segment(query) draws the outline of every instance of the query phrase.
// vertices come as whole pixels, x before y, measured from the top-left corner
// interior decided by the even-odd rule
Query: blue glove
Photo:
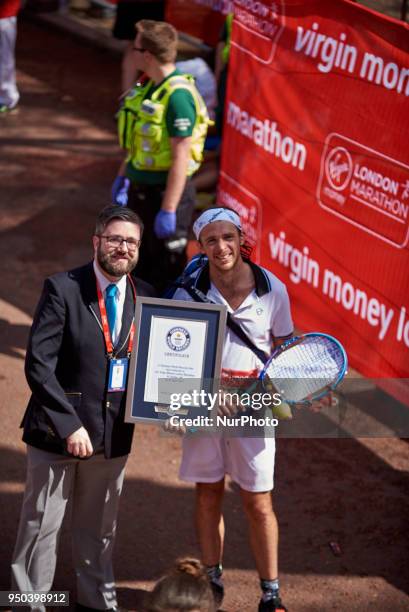
[[[128,191],[130,184],[130,180],[124,176],[117,176],[114,181],[112,185],[111,192],[111,197],[113,205],[123,206],[127,206],[128,200]]]
[[[176,230],[176,212],[171,212],[160,210],[157,214],[155,218],[154,225],[154,231],[157,237],[161,239],[164,239],[174,234]]]

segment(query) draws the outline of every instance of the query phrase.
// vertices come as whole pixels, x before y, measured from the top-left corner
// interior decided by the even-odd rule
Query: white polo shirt
[[[239,325],[254,344],[267,355],[271,354],[274,339],[288,337],[293,333],[293,324],[291,316],[288,294],[285,286],[276,276],[266,269],[249,262],[255,278],[255,288],[237,309],[233,310],[219,291],[210,281],[208,267],[201,268],[191,275],[194,280],[194,286],[204,293],[212,302],[225,305],[235,322]],[[222,376],[235,377],[256,377],[264,365],[261,361],[227,325],[223,349],[222,366]],[[174,299],[193,301],[192,297],[184,289],[178,289],[174,295]]]
[[[191,482],[212,483],[220,481],[227,474],[246,491],[263,492],[271,490],[274,485],[275,441],[274,432],[260,437],[231,437],[220,434],[192,436],[185,436],[183,440],[183,452],[179,475],[182,480]],[[269,271],[249,262],[255,278],[255,288],[234,312],[216,287],[210,282],[208,267],[201,268],[192,275],[195,286],[203,292],[213,302],[226,305],[231,315],[258,348],[264,351],[267,355],[271,353],[274,338],[284,338],[292,334],[293,328],[287,291],[283,283]],[[222,378],[255,378],[263,365],[260,359],[227,326],[224,344],[222,363]],[[192,301],[193,299],[185,290],[179,289],[173,298]]]

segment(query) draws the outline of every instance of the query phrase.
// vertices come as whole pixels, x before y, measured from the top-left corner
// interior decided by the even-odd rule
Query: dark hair
[[[240,251],[243,259],[246,261],[250,260],[254,247],[248,240],[244,232],[236,227],[237,230],[240,236],[243,237],[243,242],[240,246]],[[233,208],[229,206],[215,203],[212,207],[217,208],[222,208],[233,212],[237,214],[241,218],[238,212]]]
[[[119,220],[129,222],[139,226],[141,239],[143,233],[144,225],[140,217],[128,207],[112,206],[107,206],[101,210],[97,218],[95,228],[95,235],[99,235],[103,234],[108,224],[114,220]]]
[[[215,605],[213,595],[205,569],[199,560],[192,558],[183,558],[177,560],[173,568],[161,579],[156,584],[152,592],[147,595],[144,608],[144,612],[189,612],[193,610],[203,612],[215,612]]]
[[[143,19],[136,23],[136,30],[140,35],[140,44],[142,48],[149,52],[161,63],[172,63],[176,60],[177,52],[178,37],[177,30],[170,24],[162,21],[158,21]]]

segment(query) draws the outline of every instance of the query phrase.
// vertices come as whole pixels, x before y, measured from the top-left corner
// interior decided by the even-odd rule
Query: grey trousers
[[[11,108],[15,106],[19,99],[19,93],[16,84],[15,53],[15,47],[17,27],[17,17],[0,18],[0,106],[5,105]]]
[[[12,563],[12,590],[23,591],[50,591],[52,586],[57,558],[60,531],[68,500],[72,499],[71,533],[73,558],[77,585],[77,602],[85,606],[103,610],[117,606],[115,585],[112,564],[112,556],[116,530],[117,515],[127,457],[105,459],[103,455],[97,454],[86,460],[77,459],[47,452],[27,446],[27,479],[16,543]],[[32,605],[32,610],[45,611],[44,605]]]

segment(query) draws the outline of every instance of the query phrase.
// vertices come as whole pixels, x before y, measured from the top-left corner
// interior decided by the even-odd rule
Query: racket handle
[[[276,393],[280,394],[280,398],[281,396],[280,392],[277,388],[267,374],[266,374],[262,380],[262,384],[266,391],[272,394],[272,395]]]

